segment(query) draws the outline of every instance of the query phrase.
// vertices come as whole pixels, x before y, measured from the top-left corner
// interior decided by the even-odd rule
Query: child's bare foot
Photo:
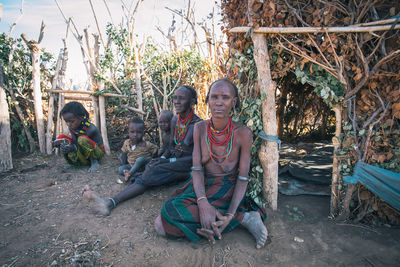
[[[98,161],[96,159],[90,158],[91,162],[91,165],[88,171],[88,172],[92,172],[96,171],[99,167],[100,166]]]
[[[251,234],[255,237],[256,241],[256,248],[258,249],[264,246],[268,236],[268,232],[263,222],[259,213],[260,212],[254,211],[249,212],[245,213],[242,223],[243,226],[248,229]]]
[[[131,173],[127,170],[125,170],[123,171],[124,175],[125,182],[128,182],[131,176]]]
[[[83,190],[82,195],[84,200],[89,202],[91,205],[91,207],[96,214],[99,214],[104,216],[108,216],[112,210],[113,204],[110,199],[106,199],[102,198],[95,193],[94,191],[90,190],[89,186],[87,185],[86,185]]]

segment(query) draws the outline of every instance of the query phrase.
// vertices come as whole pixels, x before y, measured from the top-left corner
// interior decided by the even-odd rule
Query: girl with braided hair
[[[66,104],[60,112],[60,116],[63,118],[67,125],[71,136],[63,135],[58,136],[56,140],[53,142],[53,146],[59,148],[67,163],[73,166],[90,166],[88,171],[92,172],[98,169],[99,165],[99,160],[104,156],[104,148],[101,135],[97,127],[89,121],[89,114],[81,103],[74,101]]]

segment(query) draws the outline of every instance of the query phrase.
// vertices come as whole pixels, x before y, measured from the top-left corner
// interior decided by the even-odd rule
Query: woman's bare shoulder
[[[209,120],[200,120],[202,121],[198,121],[195,125],[196,128],[198,128],[202,129],[207,126],[207,124]]]
[[[234,125],[235,123],[235,131],[238,135],[243,136],[251,136],[252,138],[252,132],[248,126],[247,128],[247,126],[240,123],[235,122]]]

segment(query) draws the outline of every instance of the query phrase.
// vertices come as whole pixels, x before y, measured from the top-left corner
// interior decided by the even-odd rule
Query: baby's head
[[[63,108],[60,113],[60,116],[63,118],[67,125],[70,130],[75,130],[79,128],[81,124],[82,121],[89,118],[89,115],[87,111],[83,106],[81,103],[74,101],[66,104]]]
[[[135,117],[128,121],[129,131],[128,129],[129,135],[129,139],[131,140],[132,144],[137,144],[141,142],[142,142],[144,134],[144,127],[145,129],[144,121],[141,119],[137,117]]]
[[[162,132],[170,132],[170,126],[171,120],[173,116],[173,112],[168,110],[163,110],[160,115],[158,122],[160,128]]]

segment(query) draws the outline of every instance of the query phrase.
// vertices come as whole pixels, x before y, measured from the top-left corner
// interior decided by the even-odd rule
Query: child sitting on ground
[[[56,140],[52,143],[54,147],[59,147],[61,152],[68,164],[75,166],[90,165],[88,172],[92,172],[98,169],[99,165],[98,160],[102,158],[104,154],[104,148],[101,135],[97,127],[89,121],[89,114],[81,103],[73,101],[66,104],[60,113],[60,115],[66,123],[69,129],[71,136],[63,135],[58,136]]]
[[[144,167],[157,153],[157,146],[149,142],[143,140],[144,133],[144,129],[145,125],[142,119],[136,117],[130,120],[128,124],[129,130],[129,139],[125,140],[125,141],[121,149],[122,153],[120,157],[121,162],[123,165],[118,168],[119,174],[124,176],[124,181],[128,182],[131,177],[138,171]],[[124,183],[119,179],[116,181],[119,183]]]
[[[160,150],[159,148],[158,156],[160,157],[165,151],[169,146],[170,141],[171,129],[171,121],[173,116],[173,112],[168,110],[163,110],[160,115],[158,122],[160,130],[161,130],[161,139],[162,137],[161,144],[162,144]]]

